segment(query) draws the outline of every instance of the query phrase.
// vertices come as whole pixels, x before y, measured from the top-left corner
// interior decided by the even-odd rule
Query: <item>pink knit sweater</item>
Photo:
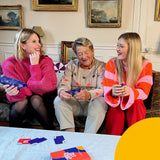
[[[41,56],[40,61],[40,63],[36,65],[31,65],[30,63],[30,59],[28,58],[26,58],[21,61],[15,59],[15,57],[11,57],[5,60],[2,65],[3,74],[8,77],[20,80],[26,83],[27,85],[28,86],[21,89],[20,90],[19,94],[14,96],[9,96],[11,95],[6,94],[7,97],[10,102],[16,102],[24,99],[28,96],[30,96],[34,93],[37,94],[42,95],[48,92],[55,90],[57,82],[57,79],[56,74],[54,70],[54,65],[52,59],[46,56]]]

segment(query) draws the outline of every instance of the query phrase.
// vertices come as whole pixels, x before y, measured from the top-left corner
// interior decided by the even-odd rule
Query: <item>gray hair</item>
[[[77,39],[73,42],[72,47],[73,50],[76,54],[76,48],[79,46],[89,47],[92,51],[93,47],[93,45],[91,41],[89,39],[82,37]]]

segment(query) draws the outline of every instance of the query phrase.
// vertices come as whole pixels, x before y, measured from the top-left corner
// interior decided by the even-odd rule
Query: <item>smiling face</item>
[[[116,48],[118,55],[117,59],[118,57],[118,59],[123,61],[126,62],[128,57],[128,49],[129,51],[128,45],[124,39],[122,38],[121,37],[118,41],[117,46],[117,50]]]
[[[76,49],[76,53],[80,63],[81,64],[87,67],[89,67],[91,64],[93,60],[94,54],[94,49],[91,50],[89,47],[81,46],[77,46]]]
[[[38,36],[34,33],[33,33],[25,43],[21,43],[21,49],[22,47],[25,52],[28,57],[30,55],[28,54],[39,53],[40,55],[41,44]]]

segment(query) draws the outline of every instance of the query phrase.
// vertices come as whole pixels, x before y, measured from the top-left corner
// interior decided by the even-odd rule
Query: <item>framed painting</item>
[[[22,7],[21,5],[18,5],[14,6],[0,6],[0,29],[7,30],[17,30],[23,27],[23,20],[22,11]]]
[[[156,21],[160,21],[160,0],[157,0],[156,5],[155,19]]]
[[[32,0],[32,9],[38,11],[77,11],[78,9],[78,0]]]
[[[88,27],[101,28],[117,28],[121,27],[122,9],[122,0],[87,0],[87,21]]]
[[[73,50],[72,49],[72,45],[73,41],[61,41],[61,57],[60,61],[63,62],[68,63],[70,60],[77,59],[77,57]]]

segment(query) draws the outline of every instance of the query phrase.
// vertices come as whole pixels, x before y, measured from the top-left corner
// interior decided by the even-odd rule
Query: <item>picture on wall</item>
[[[87,21],[88,27],[107,28],[117,28],[121,27],[122,8],[122,0],[87,0]]]
[[[73,41],[61,41],[61,60],[59,61],[67,63],[71,60],[76,59],[77,59],[77,57],[73,50],[72,49],[72,45]]]
[[[160,0],[157,0],[156,5],[155,19],[156,21],[160,21]]]
[[[38,11],[77,11],[78,9],[78,0],[32,0],[32,9]]]
[[[21,5],[17,5],[15,6],[0,6],[0,29],[13,30],[17,30],[23,27],[22,11],[22,7]]]

